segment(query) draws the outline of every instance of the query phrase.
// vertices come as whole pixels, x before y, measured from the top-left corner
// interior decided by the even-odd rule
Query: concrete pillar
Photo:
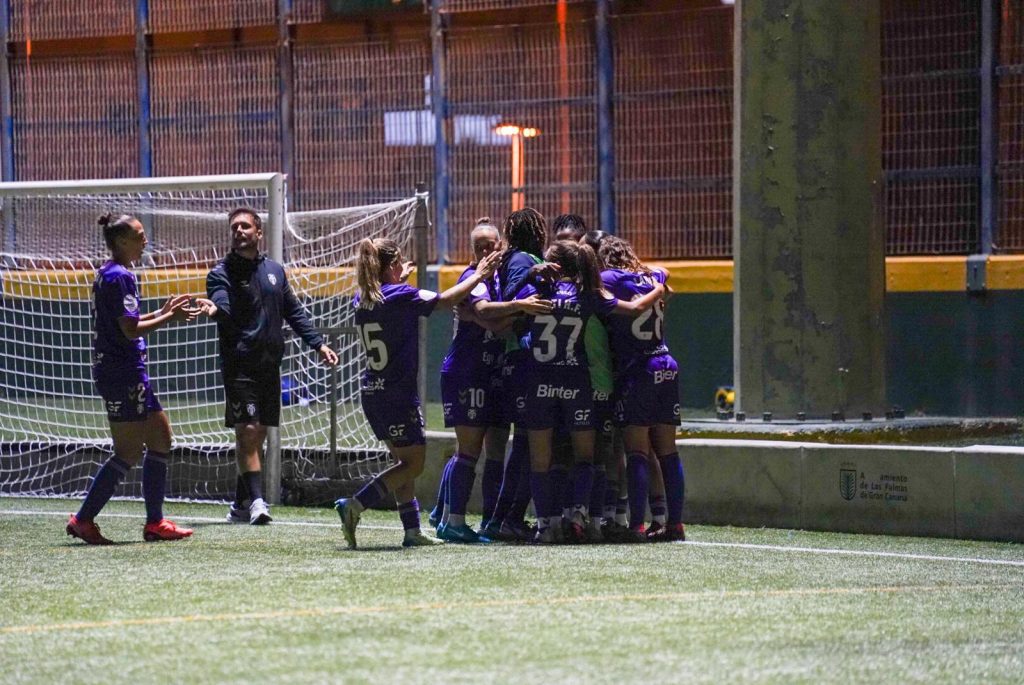
[[[770,410],[776,418],[790,418],[803,411],[809,418],[830,416],[834,410],[859,418],[861,411],[882,412],[885,406],[885,378],[883,312],[884,284],[884,189],[881,160],[880,0],[845,2],[817,0],[737,0],[735,16],[734,173],[734,360],[737,407],[753,417]]]

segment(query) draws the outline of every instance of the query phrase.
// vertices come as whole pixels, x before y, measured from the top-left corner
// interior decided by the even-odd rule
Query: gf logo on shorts
[[[400,424],[394,424],[388,426],[388,433],[390,437],[395,438],[399,438],[404,437],[405,433],[405,426]]]
[[[585,410],[581,409],[574,412],[574,421],[578,423],[586,423],[590,421],[591,410]]]
[[[122,402],[118,401],[107,401],[106,404],[106,409],[108,414],[119,414]]]

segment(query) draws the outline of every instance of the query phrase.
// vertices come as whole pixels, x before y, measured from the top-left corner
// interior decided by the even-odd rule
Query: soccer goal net
[[[414,228],[425,223],[424,196],[375,205],[306,212],[286,212],[281,174],[243,176],[0,184],[0,213],[4,239],[0,262],[0,495],[80,496],[111,447],[104,409],[91,381],[91,291],[96,269],[109,258],[96,217],[106,212],[132,214],[144,224],[149,242],[141,263],[135,265],[144,313],[158,308],[169,296],[184,293],[204,295],[206,272],[229,251],[228,213],[236,207],[252,207],[264,217],[264,251],[285,265],[291,285],[313,321],[340,356],[339,366],[329,370],[294,336],[289,335],[282,370],[282,414],[280,430],[271,431],[264,471],[273,500],[311,502],[350,488],[388,466],[388,457],[364,420],[357,395],[362,362],[353,323],[355,245],[364,237],[393,237],[410,256],[415,250]],[[204,317],[195,322],[170,324],[148,337],[150,380],[171,421],[174,437],[169,496],[223,500],[233,494],[235,475],[233,430],[225,427],[216,325]],[[141,497],[140,474],[133,472],[117,495]]]

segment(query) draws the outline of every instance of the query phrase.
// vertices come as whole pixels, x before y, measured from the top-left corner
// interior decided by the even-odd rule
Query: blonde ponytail
[[[374,303],[381,303],[385,300],[382,291],[382,279],[384,271],[390,267],[400,256],[400,249],[395,241],[388,239],[367,239],[360,240],[356,271],[357,281],[360,292],[360,306],[365,308],[370,306]]]

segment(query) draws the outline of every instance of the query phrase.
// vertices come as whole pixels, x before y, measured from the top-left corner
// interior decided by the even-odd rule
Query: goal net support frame
[[[285,235],[291,229],[287,209],[285,177],[280,173],[263,173],[211,176],[16,182],[0,183],[0,219],[2,223],[4,264],[0,264],[0,297],[4,296],[2,280],[8,275],[8,261],[19,252],[15,233],[16,218],[12,209],[13,199],[60,198],[83,196],[108,197],[167,193],[174,194],[251,190],[265,195],[264,241],[268,256],[288,268]],[[428,195],[423,184],[417,184],[414,197],[413,244],[407,246],[414,251],[420,279],[427,274],[429,221],[427,207]],[[267,499],[272,503],[280,503],[282,488],[282,442],[280,429],[272,426],[268,431],[263,468]],[[330,419],[328,444],[319,446],[335,460],[339,458],[338,435],[338,419],[337,372],[332,369],[329,373]],[[425,398],[426,321],[421,319],[418,332],[420,371],[418,380],[421,396]],[[345,336],[354,336],[355,330],[349,326],[321,326],[314,316],[313,322],[333,346]],[[334,211],[343,212],[350,208],[294,214],[315,215]],[[6,491],[0,478],[0,494],[17,494]],[[96,413],[102,412],[98,398],[94,403]],[[136,214],[146,223],[144,208]],[[158,386],[154,389],[160,395],[162,389]],[[305,269],[313,272],[316,266]],[[364,477],[374,474],[370,470]],[[176,418],[171,414],[172,425]]]

